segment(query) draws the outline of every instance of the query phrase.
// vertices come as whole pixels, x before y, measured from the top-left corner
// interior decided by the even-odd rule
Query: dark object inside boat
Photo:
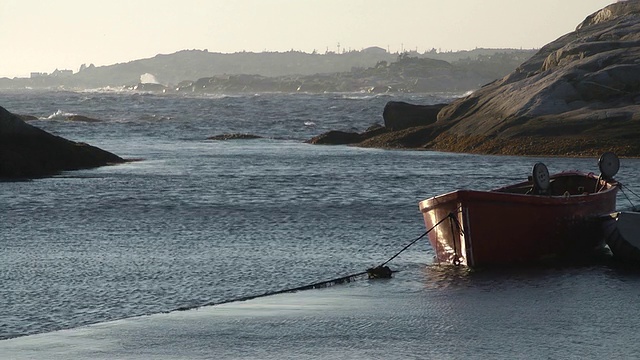
[[[599,192],[605,188],[607,184],[606,180],[595,178],[590,178],[578,173],[567,172],[557,174],[552,176],[547,179],[546,188],[541,188],[536,182],[531,180],[527,183],[522,183],[494,190],[495,191],[505,193],[535,195],[560,196],[569,196],[593,194]]]
[[[582,174],[571,172],[565,172],[550,176],[546,165],[542,163],[536,163],[533,168],[532,174],[528,179],[528,183],[522,183],[498,189],[494,191],[500,192],[518,194],[556,196],[566,196],[585,195],[597,193],[605,189],[608,181],[612,180],[619,170],[620,164],[619,159],[613,152],[606,152],[599,158],[598,165],[601,172],[600,176],[597,178],[586,177]]]

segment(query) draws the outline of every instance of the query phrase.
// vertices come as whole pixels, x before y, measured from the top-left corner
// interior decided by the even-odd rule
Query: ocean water
[[[425,238],[388,264],[397,272],[392,280],[372,281],[364,279],[332,287],[237,302],[232,300],[354,274],[383,262],[425,231],[417,203],[422,199],[459,188],[489,189],[525,179],[536,161],[544,161],[552,172],[574,169],[597,172],[596,159],[487,156],[421,151],[394,151],[338,146],[313,146],[302,142],[330,129],[361,131],[382,120],[382,109],[389,99],[428,104],[449,100],[457,94],[423,94],[398,96],[355,94],[274,94],[219,96],[158,95],[124,92],[0,92],[0,105],[15,113],[39,116],[31,123],[57,135],[92,144],[138,162],[66,173],[50,178],[0,184],[0,359],[214,359],[268,359],[545,358],[636,358],[640,353],[634,330],[640,325],[640,272],[603,263],[475,272],[433,264],[433,252]],[[623,159],[618,179],[628,187],[627,195],[640,192],[638,159]],[[207,137],[225,133],[248,133],[264,137],[256,140],[210,141]],[[89,123],[67,121],[69,114],[80,114],[101,120]],[[620,193],[618,207],[629,207],[629,200]]]

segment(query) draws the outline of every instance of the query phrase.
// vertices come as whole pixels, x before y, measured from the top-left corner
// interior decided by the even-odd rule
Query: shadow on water
[[[425,290],[460,290],[483,291],[494,291],[500,289],[513,289],[527,287],[540,287],[551,282],[557,277],[573,276],[572,273],[578,273],[582,271],[589,271],[587,267],[567,266],[542,266],[510,267],[499,267],[472,269],[463,266],[443,265],[432,265],[424,268],[422,272]]]
[[[586,258],[575,259],[571,261],[537,264],[526,266],[496,267],[477,268],[471,269],[465,266],[443,265],[436,264],[428,265],[422,269],[422,275],[424,287],[431,290],[444,289],[495,289],[499,287],[526,287],[531,286],[535,287],[544,286],[563,278],[572,278],[579,279],[599,277],[608,279],[610,281],[636,282],[640,283],[640,263],[619,262],[610,253],[606,251]]]

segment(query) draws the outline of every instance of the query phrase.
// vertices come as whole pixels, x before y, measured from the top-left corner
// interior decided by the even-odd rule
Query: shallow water
[[[107,149],[125,157],[145,160],[115,166],[65,173],[49,179],[0,183],[0,284],[0,338],[19,338],[0,341],[0,358],[26,358],[38,353],[44,358],[209,358],[215,353],[221,358],[456,358],[468,357],[515,358],[594,358],[613,353],[627,357],[637,353],[633,328],[640,319],[635,302],[638,298],[638,274],[602,264],[583,267],[525,269],[505,272],[489,271],[471,273],[441,268],[432,264],[433,253],[425,238],[388,265],[400,272],[391,281],[371,282],[366,280],[330,288],[168,314],[162,312],[290,288],[358,272],[384,261],[425,231],[417,201],[458,188],[489,189],[525,179],[536,161],[544,161],[552,172],[573,169],[597,172],[596,159],[532,158],[313,146],[301,142],[328,129],[362,130],[381,119],[382,108],[389,99],[429,103],[442,101],[444,95],[399,98],[355,94],[297,95],[277,94],[216,97],[191,97],[120,93],[0,93],[1,105],[13,112],[40,116],[33,124],[56,134]],[[618,178],[637,194],[640,160],[624,159]],[[259,140],[207,141],[206,137],[231,131],[265,136]],[[103,120],[95,124],[64,121],[64,114],[79,114]],[[630,203],[620,194],[618,204],[623,208]]]

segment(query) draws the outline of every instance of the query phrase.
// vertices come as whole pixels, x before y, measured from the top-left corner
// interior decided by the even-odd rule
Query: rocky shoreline
[[[439,133],[434,126],[427,125],[423,126],[415,126],[399,130],[392,130],[386,127],[380,127],[360,133],[353,132],[331,131],[312,138],[307,143],[319,145],[349,145],[361,147],[389,149],[426,150],[478,154],[529,156],[597,157],[608,151],[612,151],[621,157],[631,157],[640,158],[640,142],[634,133],[621,132],[614,136],[594,133],[588,134],[549,134],[543,131],[529,136],[520,136],[509,138],[503,138],[499,136],[463,135],[452,134],[445,132]]]
[[[391,149],[424,150],[465,153],[528,156],[596,157],[610,150],[622,157],[640,157],[640,142],[635,134],[633,124],[628,127],[631,132],[622,132],[612,137],[610,131],[601,132],[599,128],[576,134],[550,133],[542,129],[527,136],[517,136],[506,139],[499,136],[465,135],[450,134],[446,131],[439,133],[438,128],[433,125],[437,120],[433,113],[424,115],[420,120],[424,123],[413,126],[399,127],[387,115],[385,110],[385,126],[374,126],[361,133],[337,131],[331,131],[312,138],[306,143],[321,145],[351,145],[361,147]],[[415,105],[415,109],[408,111],[406,118],[413,118],[425,106]],[[385,109],[396,104],[390,101]],[[407,111],[407,103],[402,106]]]
[[[308,141],[317,144],[345,143],[345,139],[351,139],[350,145],[369,147],[417,149],[486,154],[561,156],[596,156],[606,151],[614,151],[620,156],[640,158],[640,65],[637,60],[640,56],[640,0],[614,3],[587,17],[574,31],[550,43],[510,74],[501,79],[488,84],[469,95],[442,106],[435,116],[428,108],[410,104],[387,104],[385,111],[385,129],[359,134],[324,134]],[[390,105],[395,109],[392,117],[387,109]]]

